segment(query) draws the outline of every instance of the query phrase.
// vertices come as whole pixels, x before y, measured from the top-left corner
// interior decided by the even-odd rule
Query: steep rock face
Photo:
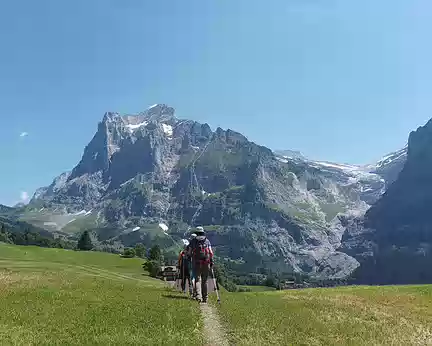
[[[428,211],[432,200],[432,120],[430,122],[416,131],[411,133],[408,144],[408,157],[404,167],[395,183],[391,185],[383,197],[366,215],[366,224],[368,227],[389,231],[388,235],[395,244],[407,244],[407,240],[416,243],[425,241],[429,242],[432,238],[432,233],[430,229],[432,218]]]
[[[204,225],[220,256],[237,262],[243,271],[254,271],[261,267],[310,273],[317,276],[338,278],[348,276],[360,264],[350,254],[339,251],[345,229],[350,220],[362,215],[381,195],[386,187],[386,181],[377,173],[360,167],[310,161],[298,153],[287,155],[276,155],[270,150],[249,141],[240,133],[219,128],[213,132],[208,125],[175,118],[174,109],[165,105],[155,105],[142,113],[134,115],[105,114],[94,137],[86,147],[81,160],[72,171],[61,175],[48,187],[38,190],[26,210],[27,219],[63,233],[74,233],[84,228],[92,228],[106,246],[132,245],[138,241],[149,245],[156,241],[165,246],[171,246],[173,241],[158,230],[157,223],[170,223],[170,236],[180,239],[191,225]],[[385,161],[379,168],[387,167]]]
[[[69,177],[71,173],[69,172],[65,172],[60,175],[54,179],[52,183],[48,187],[44,187],[37,189],[32,198],[32,200],[34,200],[53,197],[65,184]]]
[[[48,216],[50,211],[56,211],[44,225],[49,225],[62,232],[75,232],[84,227],[94,229],[102,242],[116,246],[120,243],[130,245],[134,242],[152,242],[165,236],[156,228],[159,222],[170,223],[171,236],[181,238],[189,226],[203,224],[209,231],[209,235],[220,255],[240,263],[245,271],[253,271],[262,266],[309,273],[327,277],[343,277],[348,275],[359,265],[355,259],[337,250],[340,245],[343,231],[338,215],[363,213],[368,207],[360,193],[349,184],[340,184],[331,172],[319,166],[308,164],[301,160],[288,160],[275,156],[272,151],[249,141],[240,133],[219,128],[213,132],[208,125],[175,118],[173,109],[165,105],[156,105],[138,115],[120,115],[116,113],[106,113],[93,138],[85,149],[81,160],[73,170],[58,177],[49,187],[38,190],[27,209],[34,221],[38,215]],[[167,238],[167,246],[173,243]]]
[[[355,220],[349,224],[343,240],[343,250],[347,253],[356,257],[363,263],[361,269],[356,275],[360,281],[371,283],[419,283],[432,282],[432,273],[429,268],[432,263],[431,247],[432,243],[432,217],[429,211],[432,201],[432,120],[425,125],[409,135],[406,164],[396,179],[379,201],[370,208],[362,220]]]

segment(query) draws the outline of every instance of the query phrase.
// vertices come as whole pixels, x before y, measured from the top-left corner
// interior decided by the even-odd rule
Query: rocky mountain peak
[[[382,177],[361,167],[308,160],[297,152],[286,151],[276,155],[269,149],[249,141],[244,135],[233,130],[218,128],[214,131],[206,124],[176,118],[174,109],[164,104],[157,104],[138,114],[105,113],[94,136],[85,149],[81,160],[72,171],[57,178],[50,187],[39,190],[33,201],[41,199],[46,209],[67,210],[67,217],[59,216],[53,222],[63,231],[82,222],[89,222],[91,227],[98,230],[100,239],[121,242],[127,246],[147,238],[143,229],[153,229],[161,221],[174,225],[182,225],[181,237],[188,225],[203,225],[214,231],[208,233],[223,257],[239,260],[247,258],[246,266],[255,261],[273,266],[287,266],[297,271],[340,277],[348,275],[358,264],[356,260],[337,251],[345,228],[338,216],[363,214],[381,195],[386,187]],[[227,245],[237,240],[244,250],[233,249]],[[35,203],[40,211],[40,203]]]
[[[103,117],[102,123],[103,122],[105,123],[113,121],[113,119],[117,118],[118,116],[119,118],[119,114],[116,112],[106,112]]]
[[[400,160],[404,160],[404,165],[394,182],[388,189],[382,198],[370,209],[366,215],[367,224],[374,229],[380,229],[391,230],[395,232],[409,224],[420,223],[428,213],[418,215],[419,210],[426,210],[431,201],[430,194],[432,188],[432,119],[424,126],[417,129],[410,134],[407,147],[385,158],[384,162],[390,160],[391,163]]]
[[[173,134],[173,127],[178,124],[178,120],[174,117],[174,109],[164,104],[157,104],[150,107],[145,111],[137,114],[128,114],[122,115],[115,112],[106,112],[102,120],[98,125],[97,131],[92,139],[85,149],[80,163],[75,167],[68,180],[72,180],[85,174],[93,174],[100,172],[106,181],[106,174],[110,169],[114,155],[120,152],[122,148],[128,148],[128,152],[132,146],[138,147],[153,146],[156,142],[160,142],[162,136],[172,140]],[[146,144],[149,139],[151,143]]]
[[[432,164],[432,118],[427,124],[419,128],[415,131],[411,132],[408,142],[408,160],[407,160],[410,165],[415,164],[420,166],[426,166],[430,168]]]
[[[117,122],[121,121],[126,124],[135,124],[139,121],[144,121],[144,120],[148,122],[152,121],[156,121],[173,120],[175,113],[175,109],[165,104],[156,104],[151,106],[144,111],[136,114],[121,114],[117,112],[113,112],[109,111],[104,114],[102,122],[107,123]]]
[[[42,187],[36,190],[30,202],[38,199],[42,197],[43,196],[47,197],[48,196],[53,196],[64,186],[68,179],[71,174],[71,172],[65,172],[54,178],[53,182],[49,186],[45,187]]]
[[[163,104],[155,104],[147,109],[147,110],[139,114],[145,116],[147,121],[169,121],[173,120],[175,112],[175,109],[167,105]]]

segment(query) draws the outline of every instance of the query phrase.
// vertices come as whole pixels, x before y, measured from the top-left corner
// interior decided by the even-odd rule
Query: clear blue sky
[[[269,1],[255,0],[183,0],[77,0],[71,1],[49,0],[8,0],[0,2],[0,165],[0,203],[16,203],[22,191],[32,194],[37,187],[49,184],[54,176],[73,167],[79,160],[105,111],[133,112],[142,110],[155,103],[166,103],[176,108],[178,116],[240,131],[250,139],[274,149],[296,149],[313,158],[350,163],[368,163],[404,145],[410,132],[432,117],[432,47],[430,43],[432,28],[432,2],[428,0],[273,0]]]

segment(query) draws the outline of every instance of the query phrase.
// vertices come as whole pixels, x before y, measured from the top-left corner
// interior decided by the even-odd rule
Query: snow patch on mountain
[[[392,164],[399,160],[406,160],[407,155],[408,151],[408,145],[405,146],[405,147],[400,150],[397,151],[392,153],[385,156],[379,160],[374,164],[368,165],[364,168],[370,171],[375,171],[384,168],[384,167]]]
[[[277,160],[283,163],[288,163],[289,162],[287,158],[283,157],[284,158],[278,157],[276,157]]]
[[[129,124],[125,126],[132,132],[142,127],[144,127],[149,123],[145,121],[143,122],[142,122],[138,124]]]
[[[377,174],[364,169],[362,166],[349,165],[343,164],[338,164],[326,162],[314,161],[307,161],[310,165],[316,168],[322,169],[334,170],[346,175],[348,180],[347,182],[350,184],[357,183],[360,181],[379,181],[384,182],[384,180]]]
[[[369,206],[376,202],[384,193],[389,185],[402,168],[406,159],[407,153],[407,146],[405,148],[385,156],[374,164],[368,165],[356,165],[342,164],[324,161],[311,160],[294,151],[295,155],[287,155],[291,151],[279,151],[275,152],[276,159],[280,162],[285,163],[293,162],[294,163],[302,162],[312,168],[317,169],[336,182],[340,186],[348,186],[356,191],[359,195],[361,200]]]
[[[315,164],[319,166],[323,166],[326,167],[339,169],[349,171],[354,171],[358,169],[360,167],[354,166],[341,164],[337,164],[328,162],[312,161]]]
[[[75,216],[81,216],[79,215],[87,216],[91,214],[92,212],[92,210],[88,211],[84,210],[82,210],[78,212],[73,214]]]
[[[173,127],[170,125],[163,123],[162,126],[164,132],[168,137],[172,137],[173,135]]]
[[[164,231],[165,234],[168,229],[168,226],[164,223],[159,223],[159,227]]]
[[[78,212],[73,215],[79,216],[77,215],[85,215],[86,214],[86,210],[82,210]]]

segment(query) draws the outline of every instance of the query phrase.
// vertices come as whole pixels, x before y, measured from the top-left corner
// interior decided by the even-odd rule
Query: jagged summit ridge
[[[120,119],[127,123],[134,123],[136,119],[138,121],[148,120],[146,121],[169,119],[175,117],[175,109],[165,104],[156,104],[143,111],[136,114],[123,114],[116,112],[109,111],[105,113],[103,117],[103,121],[112,121],[118,119]]]
[[[116,134],[123,138],[134,134],[138,131],[145,129],[150,124],[160,124],[164,133],[171,137],[173,134],[173,127],[177,125],[179,121],[175,116],[175,109],[164,104],[157,104],[152,106],[145,111],[137,114],[122,114],[115,112],[106,112],[99,126],[101,129],[111,133],[120,132]],[[108,145],[113,145],[109,143]]]
[[[43,199],[58,203],[67,200],[69,204],[76,205],[76,209],[92,208],[114,189],[118,188],[138,175],[153,175],[152,182],[157,180],[165,182],[175,179],[175,168],[181,156],[186,152],[201,150],[211,139],[213,133],[208,125],[188,120],[180,120],[175,118],[175,109],[164,104],[157,104],[138,114],[120,114],[116,112],[106,112],[98,126],[96,133],[86,147],[79,163],[75,166],[70,174],[64,174],[61,179],[57,178],[62,184],[60,189],[56,183],[56,194],[51,194],[49,188],[43,188],[39,189],[34,199]],[[214,136],[233,136],[233,132],[218,129]]]
[[[81,161],[73,170],[71,175],[68,180],[70,181],[85,174],[93,174],[100,172],[105,183],[107,183],[107,173],[114,163],[114,156],[122,157],[125,152],[130,152],[133,147],[135,152],[140,148],[143,152],[143,157],[151,148],[155,148],[161,142],[171,141],[175,135],[175,130],[181,122],[173,116],[175,112],[173,108],[163,104],[157,104],[143,112],[133,115],[127,114],[123,115],[113,112],[107,112],[98,126],[98,130],[91,141],[86,147]],[[159,152],[153,152],[152,155],[159,155]]]

